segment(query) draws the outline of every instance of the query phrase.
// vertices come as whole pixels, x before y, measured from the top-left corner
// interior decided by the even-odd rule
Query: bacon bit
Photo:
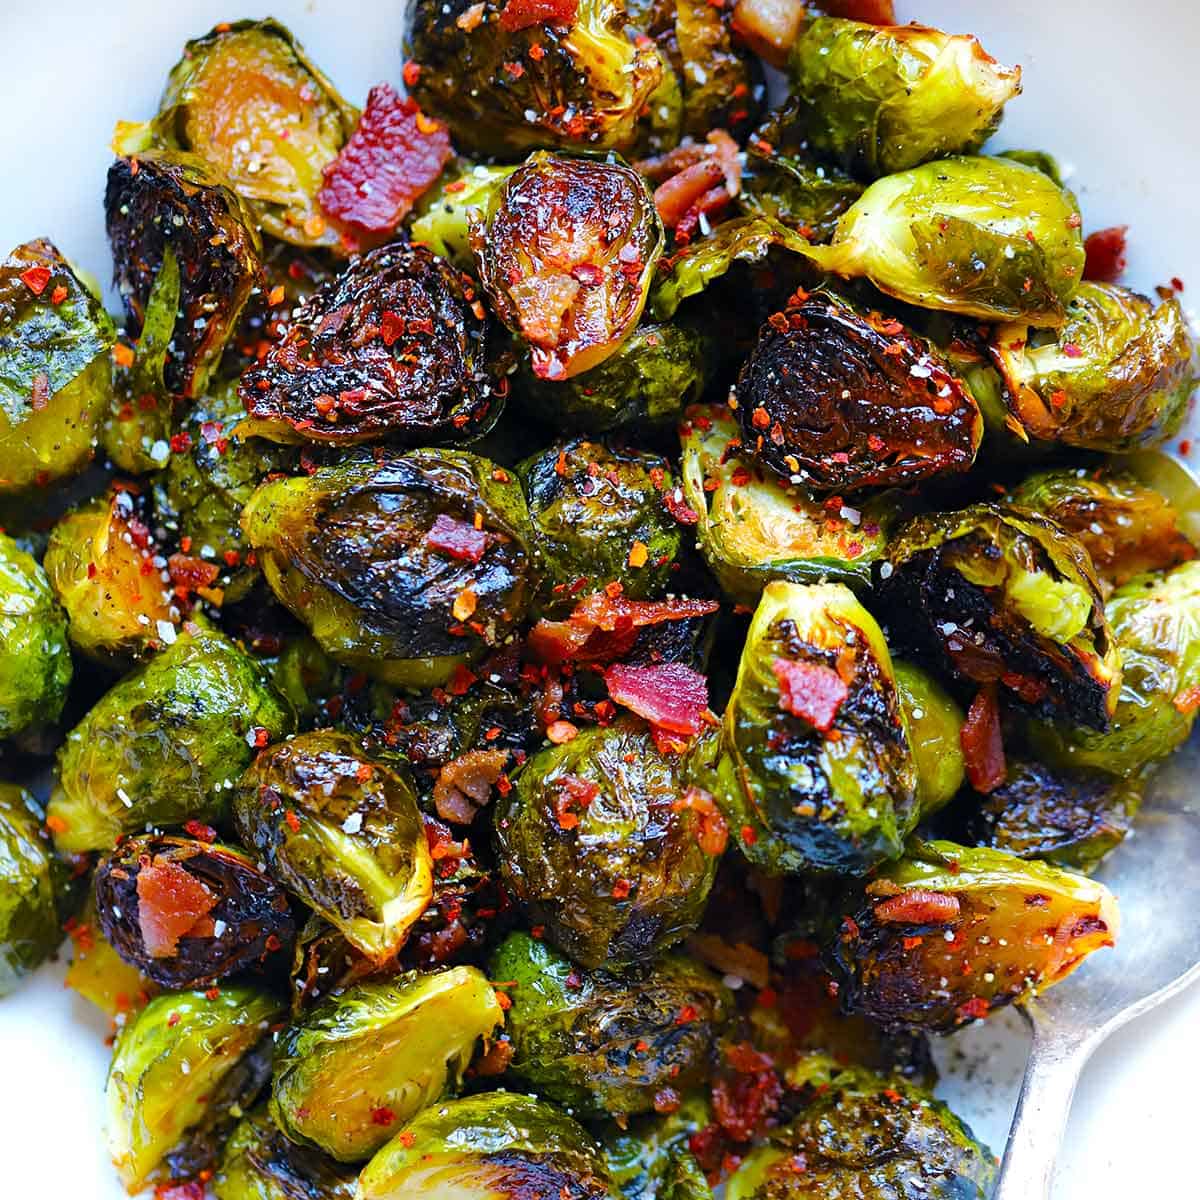
[[[731,19],[732,29],[749,48],[773,66],[783,68],[786,64],[789,50],[799,34],[807,15],[804,0],[737,0]]]
[[[50,297],[52,305],[57,306],[61,305],[68,297],[68,289],[62,285],[57,285],[53,290]]]
[[[179,940],[193,929],[218,904],[218,899],[209,888],[176,863],[164,858],[158,858],[139,870],[136,883],[139,928],[146,951],[153,958],[166,958],[175,954]]]
[[[1085,240],[1085,263],[1083,279],[1101,282],[1116,282],[1126,269],[1127,225],[1111,227],[1093,232]]]
[[[441,512],[425,537],[425,543],[432,548],[440,551],[455,559],[475,564],[481,560],[487,547],[487,535],[473,525]]]
[[[625,899],[629,896],[631,889],[631,885],[630,881],[623,879],[618,879],[613,885],[611,892],[612,898],[619,900]]]
[[[849,694],[849,689],[836,669],[822,664],[794,661],[777,657],[772,664],[772,669],[780,686],[779,708],[807,722],[820,732],[829,733],[841,706]]]
[[[684,501],[680,490],[676,489],[663,494],[663,504],[668,513],[678,524],[689,527],[697,525],[700,515]]]
[[[952,895],[921,889],[910,889],[877,903],[874,908],[875,920],[885,923],[902,923],[920,925],[949,925],[960,916],[961,907],[958,898]]]
[[[628,565],[634,569],[639,569],[645,565],[648,559],[648,549],[644,543],[639,540],[635,540],[630,550],[628,557]]]
[[[479,810],[490,801],[492,788],[500,778],[508,759],[506,750],[481,748],[466,752],[443,766],[434,785],[433,798],[437,813],[443,820],[455,824],[471,824]]]
[[[549,725],[546,731],[547,739],[556,745],[563,744],[574,739],[579,733],[578,727],[568,721],[561,719],[555,721]]]
[[[385,235],[394,231],[416,201],[436,180],[453,153],[447,127],[424,116],[413,99],[400,96],[389,84],[381,84],[372,88],[357,127],[332,163],[325,168],[318,201],[324,212],[363,233]]]
[[[406,333],[406,319],[394,312],[386,311],[380,317],[380,336],[386,346],[389,348]]]
[[[979,996],[971,998],[957,1008],[956,1013],[957,1020],[961,1023],[973,1020],[986,1018],[990,1011],[990,1003],[986,998]]]
[[[517,32],[535,25],[547,24],[569,26],[576,20],[579,0],[508,0],[499,16],[499,23],[506,32]]]
[[[728,839],[728,824],[718,808],[712,795],[700,787],[690,786],[681,798],[672,802],[672,811],[679,812],[690,810],[697,814],[699,825],[697,833],[697,841],[703,851],[711,857],[718,857],[725,851]]]
[[[30,267],[21,273],[19,277],[24,285],[36,296],[41,296],[49,282],[52,275],[50,268],[40,265]]]
[[[452,607],[452,615],[459,621],[466,621],[476,612],[478,598],[475,592],[468,587],[458,593]]]
[[[1193,712],[1200,707],[1200,683],[1188,687],[1176,695],[1172,703],[1176,710],[1183,714],[1187,714]]]
[[[996,687],[991,683],[980,689],[972,703],[960,732],[960,744],[964,755],[967,777],[973,789],[982,794],[991,793],[1005,781],[1006,767]]]
[[[658,185],[654,192],[654,203],[662,222],[667,228],[674,229],[692,207],[709,191],[724,181],[725,171],[721,162],[714,155],[693,163]]]
[[[608,668],[604,675],[611,699],[671,733],[694,735],[702,730],[702,715],[708,707],[707,681],[703,675],[683,663],[666,663],[635,666],[618,663]]]
[[[133,349],[121,342],[118,342],[113,345],[111,353],[112,358],[116,366],[127,369],[131,367],[135,360],[135,353]]]
[[[822,0],[821,9],[830,16],[883,26],[896,24],[896,17],[893,0]]]
[[[384,1106],[379,1106],[371,1110],[371,1120],[373,1125],[386,1126],[390,1125],[395,1122],[396,1117],[394,1112],[390,1107]]]

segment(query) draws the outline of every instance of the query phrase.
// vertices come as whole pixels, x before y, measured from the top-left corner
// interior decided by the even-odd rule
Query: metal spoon
[[[1200,873],[1196,872],[1200,857],[1200,742],[1196,738],[1156,775],[1134,832],[1096,873],[1119,897],[1122,921],[1116,949],[1094,955],[1075,976],[1024,1007],[1033,1031],[1032,1046],[994,1200],[1044,1200],[1048,1196],[1056,1158],[1081,1070],[1095,1049],[1116,1029],[1179,992],[1200,975]]]

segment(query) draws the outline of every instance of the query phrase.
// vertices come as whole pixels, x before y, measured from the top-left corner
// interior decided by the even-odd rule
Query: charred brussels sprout
[[[477,968],[462,966],[435,973],[406,975],[380,982],[364,982],[327,1001],[283,1034],[278,1046],[270,1109],[281,1129],[294,1140],[315,1145],[342,1162],[366,1159],[385,1144],[402,1124],[458,1086],[480,1039],[487,1039],[505,1018],[495,992]]]
[[[289,322],[281,340],[270,347],[264,360],[243,374],[239,392],[250,418],[246,431],[279,441],[312,441],[345,444],[388,438],[410,444],[442,440],[466,440],[487,430],[499,412],[500,403],[487,362],[487,322],[470,281],[424,247],[399,244],[385,245],[355,260],[346,271],[319,287]]]
[[[412,93],[422,108],[446,121],[457,147],[483,155],[513,158],[539,147],[623,148],[633,142],[639,115],[663,75],[659,57],[652,45],[639,46],[624,34],[625,10],[619,0],[581,0],[548,17],[543,7],[486,0],[482,9],[466,0],[420,0],[414,11],[408,54],[422,68]],[[520,74],[507,69],[516,62],[523,68]],[[539,54],[528,53],[535,44],[542,48]]]
[[[1024,861],[1007,852],[985,848],[968,849],[949,842],[929,842],[898,863],[886,865],[866,887],[862,903],[843,924],[831,953],[841,977],[843,1005],[883,1024],[943,1033],[1011,1002],[1035,995],[1066,977],[1093,951],[1114,944],[1119,926],[1115,899],[1102,884],[1044,862]]]
[[[196,1127],[208,1125],[225,1094],[223,1089],[257,1058],[255,1048],[264,1042],[273,1023],[283,1015],[283,1005],[267,994],[248,987],[224,987],[214,996],[199,991],[159,995],[118,1033],[106,1088],[107,1129],[110,1152],[121,1179],[130,1193],[140,1192],[166,1159]],[[259,1081],[256,1062],[253,1083],[265,1082],[265,1072]],[[250,1100],[258,1090],[246,1081]]]
[[[613,1185],[626,1200],[712,1200],[713,1192],[698,1161],[689,1148],[690,1137],[712,1124],[712,1110],[702,1093],[694,1092],[685,1097],[674,1112],[606,1124],[601,1134],[604,1156]]]
[[[218,1200],[353,1200],[357,1170],[333,1162],[317,1151],[295,1144],[281,1133],[266,1109],[259,1109],[239,1122],[226,1145],[221,1165],[212,1180],[212,1191]]]
[[[498,191],[517,167],[480,163],[459,159],[449,166],[439,181],[418,201],[408,227],[412,242],[426,245],[436,254],[462,270],[474,271],[474,260],[470,246],[469,230],[474,211],[486,209],[493,192]]]
[[[911,663],[895,661],[894,671],[900,704],[906,722],[917,775],[917,792],[922,820],[947,805],[957,794],[964,780],[965,765],[960,738],[964,715],[957,704],[933,676]]]
[[[415,795],[407,779],[388,764],[370,759],[350,735],[329,731],[303,734],[264,751],[247,771],[234,795],[233,816],[242,841],[265,861],[272,874],[301,899],[336,925],[356,948],[378,962],[395,956],[433,894],[431,860]]]
[[[752,863],[772,872],[825,871],[860,874],[899,854],[918,817],[917,776],[888,649],[876,622],[843,584],[805,585],[774,581],[766,586],[746,637],[734,689],[725,711],[712,786],[733,828],[742,830],[741,850]]]
[[[44,570],[11,538],[0,532],[0,738],[9,737],[29,727],[55,722],[61,713],[72,674],[72,663],[67,642],[67,621],[54,596]]]
[[[663,246],[663,228],[643,177],[620,161],[565,157],[539,151],[530,156],[491,197],[486,217],[472,224],[470,237],[483,285],[501,321],[530,345],[532,371],[539,378],[556,382],[589,370],[613,355],[639,321]]]
[[[1192,360],[1195,348],[1178,300],[1174,296],[1158,304],[1119,285],[1085,281],[1067,307],[1065,323],[1056,331],[1039,331],[1021,323],[1002,324],[993,333],[992,354],[1004,377],[1010,415],[1026,438],[1084,449],[1115,453],[1158,444],[1178,431],[1194,386]]]
[[[101,420],[108,407],[111,393],[109,353],[115,339],[112,325],[99,302],[49,240],[35,240],[15,249],[0,267],[0,497],[73,475],[90,459]]]
[[[352,458],[303,477],[268,482],[258,489],[243,510],[242,527],[276,595],[309,629],[330,657],[392,683],[429,687],[446,682],[460,663],[503,641],[525,613],[537,584],[527,507],[517,480],[487,460],[461,451],[417,450],[405,455]]]
[[[764,124],[747,146],[747,160],[737,201],[739,207],[746,215],[772,218],[799,233],[813,243],[827,243],[835,232],[838,219],[861,195],[864,187],[840,169],[812,162],[805,148],[790,146],[785,123],[786,108],[779,117]]]
[[[184,838],[146,835],[125,840],[97,866],[94,882],[97,914],[105,938],[125,960],[157,984],[174,989],[197,987],[246,969],[287,964],[296,927],[285,893],[246,856],[234,848]]]
[[[506,1028],[514,1051],[507,1070],[517,1080],[577,1114],[594,1117],[651,1112],[663,1087],[682,1091],[704,1081],[710,1068],[709,1058],[715,1034],[732,1009],[732,996],[713,974],[683,957],[669,956],[652,966],[618,976],[603,971],[580,973],[567,958],[524,932],[510,934],[488,964],[491,976],[514,984]]]
[[[1122,661],[1105,616],[1099,586],[1085,548],[1056,524],[1037,514],[1002,505],[980,504],[955,512],[930,514],[910,521],[888,547],[888,560],[880,569],[881,590],[893,635],[935,658],[948,672],[983,685],[998,681],[1034,710],[1065,718],[1099,730],[1107,728],[1116,702]]]
[[[737,408],[744,444],[757,447],[757,456],[782,476],[818,491],[854,491],[864,487],[909,484],[937,475],[967,471],[973,462],[983,431],[983,421],[974,399],[930,344],[892,319],[861,311],[832,293],[816,293],[765,323],[752,355],[740,373],[736,390]]]
[[[154,286],[169,246],[180,271],[178,314],[168,343],[163,382],[168,392],[191,399],[201,395],[262,272],[260,243],[248,212],[223,179],[202,161],[191,155],[153,152],[116,160],[109,170],[105,195],[106,224],[114,261],[114,283],[121,296],[131,334],[142,332]]]
[[[755,604],[765,584],[775,579],[804,583],[841,582],[860,589],[870,584],[873,565],[883,553],[896,505],[892,496],[851,509],[839,500],[830,505],[737,454],[742,441],[737,420],[726,404],[709,404],[689,408],[680,427],[682,487],[688,506],[699,515],[697,530],[701,552],[725,593],[738,602]]]
[[[228,792],[254,755],[254,745],[286,734],[294,726],[294,713],[264,680],[256,663],[222,634],[196,626],[109,690],[69,734],[58,758],[58,780],[48,806],[59,851],[70,853],[109,849],[120,834],[142,831],[148,824],[181,824],[190,819],[214,822],[227,810]]]
[[[1076,199],[1042,172],[1011,160],[984,156],[950,158],[885,177],[872,184],[841,219],[831,245],[810,247],[806,255],[822,268],[850,277],[865,277],[886,293],[911,304],[994,320],[1020,320],[1038,327],[1060,327],[1083,274],[1084,254]]]
[[[372,1158],[359,1177],[357,1200],[415,1200],[435,1195],[441,1200],[510,1200],[514,1197],[562,1200],[615,1200],[603,1163],[592,1139],[575,1121],[551,1105],[527,1096],[495,1091],[427,1107]]]
[[[31,794],[15,784],[0,782],[0,998],[12,992],[23,977],[33,971],[55,951],[64,937],[56,905],[53,850],[42,828],[41,814]]]
[[[918,24],[885,27],[834,18],[819,18],[811,22],[790,49],[788,68],[795,104],[792,116],[814,152],[870,179],[915,167],[930,159],[976,151],[998,127],[1004,105],[1020,91],[1020,69],[1003,66],[985,52],[975,37],[950,35]]]
[[[700,818],[684,801],[686,786],[681,758],[658,751],[649,730],[627,718],[606,727],[590,726],[569,742],[545,748],[528,760],[496,812],[496,832],[504,880],[534,922],[544,925],[551,940],[575,960],[588,967],[648,962],[657,952],[684,939],[699,923],[718,862],[699,842]]]
[[[546,604],[551,607],[572,608],[580,591],[593,591],[615,580],[623,585],[623,594],[633,600],[657,596],[665,589],[681,544],[681,529],[663,505],[663,493],[674,486],[666,459],[654,455],[577,439],[556,444],[519,465],[518,470],[525,487],[532,525],[546,573]]]
[[[798,1200],[802,1198],[853,1197],[857,1200],[988,1200],[996,1177],[995,1158],[958,1117],[929,1091],[899,1076],[882,1075],[857,1067],[840,1068],[791,1123],[770,1136],[766,1144],[751,1152],[727,1185],[728,1200]]]

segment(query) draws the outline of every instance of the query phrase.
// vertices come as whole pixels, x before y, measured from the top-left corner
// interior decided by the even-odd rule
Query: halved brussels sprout
[[[517,470],[525,489],[533,528],[546,574],[543,607],[570,610],[581,592],[594,591],[615,580],[623,585],[623,594],[632,599],[656,598],[666,587],[682,541],[681,528],[666,510],[662,498],[674,485],[667,460],[651,453],[623,449],[581,439],[560,442],[519,464]]]
[[[524,1196],[534,1200],[616,1200],[600,1156],[590,1136],[574,1120],[551,1105],[527,1096],[493,1091],[427,1107],[372,1158],[359,1177],[357,1200],[422,1200],[435,1195],[440,1200],[510,1200]]]
[[[587,0],[550,6],[500,0],[483,0],[483,6],[463,0],[420,0],[414,10],[407,54],[421,68],[411,92],[423,109],[447,122],[457,147],[488,157],[513,158],[541,147],[618,149],[632,144],[643,108],[660,81],[663,69],[653,44],[638,45],[624,34],[625,8],[618,0]]]
[[[295,924],[285,892],[238,849],[194,839],[149,834],[123,840],[97,867],[93,882],[98,919],[105,938],[123,959],[159,985],[174,989],[197,987],[246,969],[286,965],[295,935]]]
[[[318,287],[288,323],[281,340],[270,346],[264,359],[244,372],[238,390],[249,417],[243,432],[282,442],[320,442],[350,444],[387,438],[409,444],[445,440],[467,440],[487,430],[499,414],[502,399],[488,363],[487,318],[476,301],[472,282],[424,247],[396,243],[380,247],[354,260],[346,271]]]
[[[417,202],[408,229],[413,243],[426,245],[434,253],[462,270],[473,271],[475,265],[470,246],[469,229],[476,210],[486,210],[493,193],[500,189],[517,167],[474,162],[459,158],[449,165],[440,180]]]
[[[221,1164],[213,1177],[211,1187],[217,1200],[354,1200],[357,1170],[337,1163],[311,1148],[296,1145],[281,1133],[266,1108],[260,1108],[240,1120],[226,1144]]]
[[[873,566],[881,557],[897,510],[896,497],[889,495],[852,508],[837,497],[825,502],[738,454],[742,444],[738,421],[727,405],[715,403],[688,408],[681,426],[681,482],[687,505],[698,514],[697,533],[702,555],[726,594],[740,603],[755,604],[765,584],[776,578],[800,583],[837,582],[860,588],[870,585]]]
[[[956,312],[989,320],[1020,320],[1037,327],[1060,327],[1066,319],[1067,306],[1080,284],[1085,259],[1076,198],[1040,171],[1009,159],[982,156],[945,159],[882,178],[870,186],[842,217],[831,245],[810,247],[806,256],[822,268],[848,277],[865,277],[886,294],[919,306]]]
[[[339,928],[353,945],[377,962],[394,957],[432,895],[432,865],[416,797],[408,780],[394,767],[365,755],[353,736],[331,731],[317,731],[296,736],[261,753],[243,777],[234,794],[233,815],[241,840],[264,859],[271,873],[302,900]]]
[[[0,998],[12,992],[23,977],[32,972],[56,950],[64,937],[56,905],[53,857],[53,849],[42,828],[42,816],[32,795],[16,784],[0,782]]]
[[[243,1068],[258,1058],[255,1047],[269,1044],[268,1035],[273,1023],[283,1016],[283,1005],[267,993],[243,986],[222,988],[216,995],[203,992],[180,992],[157,996],[118,1033],[106,1087],[108,1147],[122,1182],[131,1194],[139,1192],[153,1177],[163,1162],[197,1126],[206,1125],[228,1097],[228,1086],[236,1080],[244,1085],[237,1090],[251,1103],[269,1071],[269,1060],[254,1063],[253,1078],[237,1079]]]
[[[190,819],[217,822],[227,809],[228,793],[253,756],[256,748],[291,731],[295,720],[292,710],[264,679],[256,662],[224,636],[208,628],[187,625],[174,642],[110,689],[72,730],[59,753],[57,782],[49,801],[48,816],[58,850],[68,853],[110,849],[119,835],[142,831],[147,825],[183,823]]]
[[[843,584],[804,585],[778,581],[766,585],[747,634],[734,689],[726,708],[711,786],[733,829],[740,830],[740,849],[750,862],[771,872],[832,871],[858,875],[899,854],[918,818],[917,775],[888,649],[877,623]]]
[[[1005,378],[1008,412],[1025,437],[1090,450],[1115,453],[1158,444],[1178,431],[1195,384],[1192,367],[1195,347],[1178,299],[1174,296],[1157,304],[1119,285],[1084,281],[1066,309],[1065,323],[1056,331],[1040,331],[1022,323],[999,324],[992,334],[991,353]]]
[[[10,737],[29,727],[52,723],[61,715],[73,669],[67,641],[67,619],[56,600],[44,570],[10,537],[0,532],[0,738]]]
[[[998,504],[978,504],[963,510],[917,517],[903,527],[889,545],[888,560],[880,567],[880,585],[891,634],[930,655],[952,674],[982,684],[999,682],[1035,711],[1106,730],[1117,703],[1122,659],[1105,615],[1098,583],[1085,548],[1055,523],[1035,513]]]
[[[706,1080],[714,1036],[732,1011],[732,995],[713,974],[683,956],[666,956],[654,965],[621,975],[579,971],[565,956],[524,932],[511,933],[490,959],[489,973],[512,987],[506,1029],[513,1051],[507,1070],[517,1080],[580,1116],[620,1116],[653,1111],[665,1087],[681,1092]]]
[[[292,1140],[315,1145],[342,1162],[366,1160],[421,1110],[459,1086],[480,1039],[486,1040],[504,1022],[504,1012],[491,985],[475,967],[461,966],[430,974],[414,973],[383,981],[361,983],[328,1000],[283,1034],[278,1045],[270,1107],[277,1124]]]
[[[134,967],[125,962],[105,937],[96,912],[93,893],[89,895],[79,916],[65,926],[71,938],[71,960],[64,979],[66,986],[110,1016],[117,1025],[126,1023],[129,1014],[144,1006],[158,991],[157,986]]]
[[[687,785],[681,757],[658,751],[650,731],[639,722],[623,717],[608,727],[588,726],[570,741],[538,751],[515,776],[513,790],[499,801],[494,820],[503,879],[533,922],[544,925],[549,938],[576,961],[588,967],[640,964],[687,936],[699,923],[719,860],[700,845],[700,815],[683,801]]]
[[[457,666],[503,640],[525,614],[537,585],[527,506],[516,478],[479,456],[450,450],[421,450],[350,458],[309,475],[264,483],[242,510],[242,527],[277,598],[299,618],[331,657],[388,682],[420,687],[446,683]]]
[[[834,293],[817,292],[771,317],[761,330],[753,353],[742,369],[734,393],[743,440],[763,462],[794,483],[822,491],[855,491],[864,487],[911,484],[936,475],[959,473],[970,469],[982,437],[983,421],[974,399],[929,342],[877,312],[863,312]]]
[[[115,336],[112,324],[99,302],[51,242],[39,238],[16,248],[0,266],[0,497],[73,475],[92,457],[96,435],[111,396],[109,352]]]
[[[929,159],[977,151],[999,125],[1004,104],[1020,92],[1020,67],[1005,67],[985,52],[975,37],[952,35],[919,24],[880,26],[822,16],[809,23],[791,47],[787,65],[794,102],[788,115],[816,155],[833,160],[867,180],[916,167]]]
[[[471,222],[470,241],[481,279],[498,317],[530,346],[532,371],[540,378],[557,382],[593,368],[614,354],[639,321],[663,246],[663,227],[644,179],[616,158],[602,160],[537,152],[530,156],[490,197],[486,214]]]
[[[878,1074],[858,1067],[835,1068],[831,1081],[811,1098],[791,1124],[770,1134],[768,1142],[750,1153],[726,1186],[727,1200],[800,1200],[804,1198],[852,1197],[861,1200],[988,1200],[996,1177],[995,1158],[954,1113],[927,1090],[902,1077]]]
[[[1116,900],[1102,884],[1042,861],[1024,861],[1007,852],[938,841],[922,844],[905,859],[885,866],[866,886],[862,902],[844,922],[830,952],[840,976],[843,1005],[884,1024],[944,1033],[1014,1001],[1029,998],[1067,977],[1091,952],[1114,944],[1119,929]]]
[[[203,160],[188,154],[155,151],[117,159],[109,169],[105,197],[106,224],[114,261],[114,281],[125,308],[130,333],[142,333],[152,291],[169,246],[178,265],[180,282],[178,314],[169,337],[163,382],[168,392],[190,399],[200,396],[236,328],[239,317],[262,274],[260,241],[251,215],[223,177]]]
[[[894,661],[893,666],[899,700],[906,724],[916,770],[918,800],[922,819],[927,818],[946,806],[957,794],[964,781],[965,765],[960,736],[964,715],[959,706],[933,676],[911,662]]]

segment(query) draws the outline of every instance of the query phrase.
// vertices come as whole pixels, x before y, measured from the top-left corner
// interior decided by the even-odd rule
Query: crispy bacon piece
[[[216,905],[219,899],[211,890],[177,863],[164,859],[155,861],[139,870],[137,878],[139,924],[145,948],[151,957],[164,958],[173,955],[181,938],[195,929]]]
[[[731,22],[733,30],[749,48],[773,66],[782,68],[786,65],[788,52],[803,26],[806,16],[804,0],[737,0]]]
[[[500,749],[474,749],[452,760],[443,767],[434,786],[433,799],[439,817],[451,823],[470,824],[479,809],[486,805],[491,796],[491,790],[503,771],[508,759],[507,751]]]
[[[960,743],[964,754],[967,777],[973,789],[983,794],[989,793],[1002,784],[1006,776],[1006,765],[1000,721],[996,687],[993,683],[980,689],[970,707],[960,733]]]
[[[887,923],[901,923],[923,925],[936,924],[940,925],[952,923],[960,915],[960,903],[957,897],[942,893],[918,889],[911,889],[881,901],[875,905],[874,912],[876,920]]]
[[[1085,259],[1084,279],[1100,282],[1115,282],[1124,272],[1126,265],[1126,237],[1128,226],[1111,227],[1093,232],[1085,240]]]
[[[849,694],[848,687],[834,668],[819,664],[776,658],[771,665],[780,686],[780,708],[806,721],[821,733],[828,733],[834,722],[841,705]]]
[[[468,523],[441,512],[424,538],[427,545],[446,554],[452,558],[474,564],[480,561],[487,547],[487,534]]]
[[[840,18],[878,25],[895,25],[896,17],[893,0],[822,0],[820,7],[827,15]]]
[[[636,666],[617,663],[607,669],[605,680],[612,699],[659,727],[674,733],[692,735],[700,732],[708,705],[707,679],[701,674],[683,663],[666,663]]]
[[[576,20],[579,0],[508,0],[500,14],[499,23],[506,32],[516,32],[536,25],[547,24],[568,26]]]

